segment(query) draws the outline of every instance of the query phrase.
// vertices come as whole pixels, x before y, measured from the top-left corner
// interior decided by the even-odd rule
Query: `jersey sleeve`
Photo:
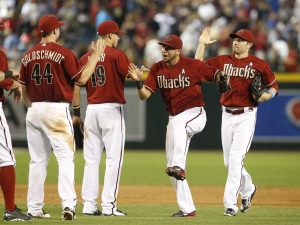
[[[144,84],[145,88],[146,88],[151,92],[153,93],[156,92],[157,88],[156,75],[157,70],[156,69],[156,64],[154,64],[151,68],[146,79],[145,80]]]
[[[0,71],[1,71],[3,72],[8,70],[8,63],[6,55],[5,56],[4,52],[0,51]]]
[[[262,76],[262,80],[265,85],[269,88],[273,87],[273,88],[277,89],[276,90],[278,94],[278,85],[275,75],[272,71],[269,65],[270,64],[265,63],[263,67]]]
[[[117,68],[119,73],[125,77],[127,76],[128,72],[128,68],[130,63],[128,58],[126,54],[123,52],[121,50],[116,59]]]
[[[25,73],[25,65],[24,67],[23,63],[21,63],[20,70],[20,77],[19,82],[24,85],[28,82],[26,82]]]
[[[12,78],[8,78],[0,82],[0,88],[7,90],[10,90],[14,82]]]
[[[80,57],[79,63],[81,67],[83,67],[87,64],[88,58],[89,53],[84,54],[81,58]]]
[[[2,71],[3,72],[8,70],[8,63],[6,55],[1,51],[0,52],[0,71]],[[0,82],[0,88],[7,90],[10,90],[12,85],[13,85],[13,79],[11,78],[8,78],[4,79],[4,80]]]
[[[219,66],[221,66],[221,62],[220,64],[217,57],[212,57],[214,58],[211,58],[207,60],[204,61],[205,63],[214,68],[216,68],[220,70],[221,69],[223,69]]]
[[[214,79],[214,75],[216,70],[217,70],[216,68],[211,66],[207,63],[203,62],[199,60],[195,60],[197,61],[197,71],[199,71],[199,76],[200,81],[213,81]]]
[[[79,62],[75,55],[69,50],[66,51],[68,51],[66,55],[66,57],[63,62],[63,67],[65,72],[69,77],[71,79],[75,81],[77,81],[80,79],[83,68],[84,67],[80,66]]]

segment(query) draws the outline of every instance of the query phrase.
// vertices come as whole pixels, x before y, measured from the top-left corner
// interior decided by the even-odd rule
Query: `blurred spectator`
[[[156,37],[156,33],[159,28],[159,25],[155,22],[154,21],[147,27],[150,27],[150,31],[144,50],[143,56],[144,56],[143,60],[144,62],[143,64],[148,68],[149,68],[155,63],[161,60],[162,58],[161,51],[161,47],[158,43],[160,40]]]
[[[247,28],[252,30],[256,36],[253,52],[256,56],[268,61],[274,71],[287,72],[300,72],[298,64],[300,47],[300,0],[265,0],[261,1],[249,0],[159,0],[148,1],[144,0],[25,0],[19,1],[13,0],[0,0],[0,22],[4,22],[7,29],[2,37],[3,48],[6,52],[11,63],[19,67],[21,54],[37,42],[40,41],[39,34],[35,29],[38,18],[45,14],[55,14],[66,24],[61,31],[65,33],[60,41],[73,50],[79,57],[91,41],[95,39],[96,27],[101,21],[113,19],[127,32],[120,44],[120,48],[124,50],[132,62],[149,66],[161,57],[152,53],[159,47],[156,43],[169,34],[179,34],[184,41],[183,51],[188,57],[195,54],[199,33],[205,26],[212,26],[212,34],[218,41],[208,49],[206,58],[210,55],[230,54],[231,48],[231,41],[228,37],[229,33],[241,28]],[[154,22],[157,27],[153,28]]]
[[[13,17],[13,16],[15,12],[16,1],[14,0],[0,0],[0,18],[9,18]]]

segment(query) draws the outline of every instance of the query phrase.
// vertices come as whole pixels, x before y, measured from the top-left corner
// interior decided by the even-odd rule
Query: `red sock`
[[[11,212],[15,209],[15,172],[14,166],[5,166],[0,168],[0,185],[2,189],[3,194],[5,203],[5,209]]]

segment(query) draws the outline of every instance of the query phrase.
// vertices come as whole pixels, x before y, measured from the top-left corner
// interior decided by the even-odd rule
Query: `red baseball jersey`
[[[101,56],[98,61],[94,72],[92,76],[89,80],[86,85],[88,104],[111,103],[117,103],[124,104],[126,103],[124,95],[125,79],[128,73],[129,60],[125,53],[119,49],[106,46],[104,53]],[[80,64],[84,66],[87,63],[90,51],[80,58]]]
[[[40,43],[28,51],[23,57],[21,61],[22,62],[20,72],[20,83],[27,86],[29,97],[32,102],[72,102],[74,82],[80,78],[83,69],[80,65],[76,57],[71,50],[52,42],[53,43]]]
[[[261,74],[263,83],[269,88],[271,87],[275,88],[278,93],[278,85],[275,76],[271,70],[270,66],[267,62],[252,55],[242,59],[238,59],[233,55],[222,55],[206,60],[206,63],[218,69],[223,71],[230,76],[230,81],[231,91],[222,94],[220,101],[222,105],[229,107],[250,107],[258,105],[253,99],[250,90],[251,83],[255,76],[259,73]]]
[[[200,107],[205,105],[204,101],[204,97],[201,88],[201,81],[212,81],[214,76],[215,70],[211,67],[204,63],[199,60],[192,59],[181,56],[179,62],[175,65],[169,67],[162,61],[154,64],[151,68],[148,76],[146,79],[144,84],[147,89],[153,93],[158,89],[160,89],[162,97],[166,105],[166,109],[170,115],[175,115],[188,109],[194,107]]]
[[[8,78],[0,82],[0,101],[3,102],[5,101],[4,93],[3,89],[8,90],[10,90],[13,84],[14,83],[12,78]],[[5,54],[5,53],[0,50],[0,71],[2,71],[3,72],[8,70],[8,63],[7,58]]]

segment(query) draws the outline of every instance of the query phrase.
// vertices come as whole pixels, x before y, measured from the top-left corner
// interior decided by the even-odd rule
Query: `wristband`
[[[74,116],[76,116],[80,117],[80,105],[76,106],[73,106],[73,110]]]
[[[271,89],[266,92],[270,93],[272,97],[270,98],[273,98],[276,94],[276,92],[272,89]]]
[[[139,90],[143,88],[144,82],[143,80],[138,80],[140,81],[136,81],[136,88]]]
[[[5,71],[4,73],[5,77],[5,80],[7,78],[11,78],[13,76],[13,72],[8,70],[9,71]]]

